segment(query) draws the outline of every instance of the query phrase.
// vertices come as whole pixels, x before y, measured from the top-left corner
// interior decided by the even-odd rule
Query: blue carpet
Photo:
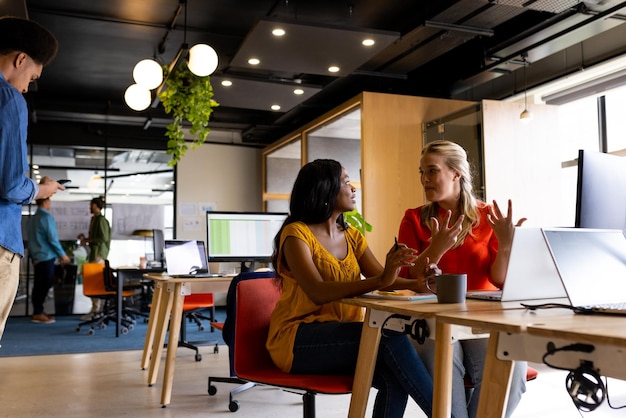
[[[78,315],[70,316],[57,316],[55,324],[44,324],[32,323],[29,317],[10,317],[0,344],[0,357],[24,356],[53,354],[82,353],[115,351],[136,350],[143,350],[147,326],[140,317],[133,330],[116,338],[115,333],[115,324],[110,323],[105,329],[96,329],[94,335],[87,335],[88,327],[83,327],[79,333],[75,330],[80,321]],[[221,345],[225,344],[219,330],[210,333],[208,321],[204,321],[205,331],[199,331],[195,323],[187,323],[187,341],[211,341],[213,346],[216,342]],[[225,308],[216,308],[216,320],[222,323],[225,317]]]

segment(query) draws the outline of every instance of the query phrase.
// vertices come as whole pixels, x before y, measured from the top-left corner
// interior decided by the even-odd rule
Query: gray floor
[[[149,388],[146,383],[147,371],[140,369],[141,351],[45,356],[0,358],[0,417],[122,417],[202,417],[213,416],[257,418],[301,417],[301,401],[299,396],[271,388],[256,388],[236,396],[242,407],[234,414],[228,411],[228,394],[232,385],[218,384],[218,393],[214,396],[207,395],[207,375],[224,375],[228,369],[228,350],[224,345],[218,354],[213,354],[210,347],[202,347],[203,360],[195,363],[192,351],[181,349],[178,353],[171,405],[163,409],[160,405],[161,375],[156,385]],[[540,371],[539,377],[528,384],[528,390],[514,416],[518,418],[543,417],[580,417],[564,389],[565,372],[551,370],[541,365],[535,365]],[[319,418],[347,416],[350,395],[330,396],[317,395],[317,414]],[[609,387],[612,403],[618,405],[626,404],[626,382],[610,379]],[[589,417],[610,417],[625,416],[626,410],[611,411],[606,402]],[[420,417],[424,416],[414,403],[410,402],[405,417]],[[367,415],[372,415],[370,402]]]

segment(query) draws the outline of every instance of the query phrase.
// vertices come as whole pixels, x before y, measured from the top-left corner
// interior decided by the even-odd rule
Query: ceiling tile
[[[296,74],[307,74],[347,76],[400,37],[398,32],[353,29],[285,22],[274,20],[260,20],[249,33],[231,62],[231,67],[254,68]],[[285,35],[278,37],[273,35],[271,31],[277,28],[284,29]],[[362,45],[363,39],[372,39],[376,42],[371,46]],[[260,59],[260,64],[253,66],[247,62],[251,58]],[[327,69],[331,66],[337,66],[341,69],[336,73],[330,73]]]
[[[214,93],[213,99],[218,102],[220,106],[271,111],[271,105],[280,105],[278,112],[286,112],[314,95],[322,88],[295,84],[291,84],[267,82],[227,76],[222,76],[212,75],[211,82]],[[232,85],[228,87],[223,86],[222,82],[227,80],[231,81]],[[300,89],[304,92],[299,95],[294,93],[294,89]]]

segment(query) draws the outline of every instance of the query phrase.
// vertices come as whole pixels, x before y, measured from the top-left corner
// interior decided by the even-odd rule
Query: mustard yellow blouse
[[[367,247],[367,242],[356,228],[349,228],[345,233],[348,249],[347,256],[342,260],[338,260],[327,251],[317,240],[306,224],[299,222],[294,222],[283,229],[280,241],[281,249],[279,253],[277,270],[283,279],[283,291],[271,318],[268,338],[266,346],[275,364],[285,372],[290,372],[293,359],[293,347],[298,326],[302,323],[346,321],[344,322],[363,321],[363,313],[361,308],[336,302],[328,303],[320,306],[315,304],[310,300],[281,260],[282,256],[282,246],[287,237],[295,237],[305,242],[310,249],[313,261],[318,270],[325,281],[339,281],[343,282],[361,280],[360,269],[358,262]]]

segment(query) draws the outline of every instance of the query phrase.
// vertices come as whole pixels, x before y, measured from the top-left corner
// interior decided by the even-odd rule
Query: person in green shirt
[[[88,237],[81,233],[77,237],[80,241],[81,245],[89,247],[87,260],[91,263],[104,263],[108,256],[111,242],[111,230],[109,222],[102,213],[105,203],[101,197],[95,197],[90,202],[90,210],[92,217],[89,227]],[[88,320],[92,318],[94,314],[101,312],[103,307],[103,299],[92,298],[92,308],[91,312],[81,317],[80,320]]]

